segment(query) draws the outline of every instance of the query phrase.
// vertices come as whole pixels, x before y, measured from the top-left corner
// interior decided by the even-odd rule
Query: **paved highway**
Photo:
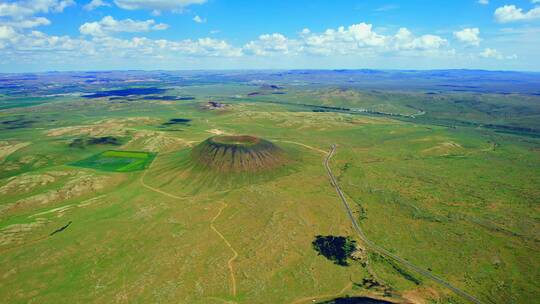
[[[451,290],[463,298],[473,303],[482,304],[482,302],[473,296],[458,288],[453,286],[446,281],[430,272],[421,268],[375,244],[368,239],[358,224],[347,201],[334,176],[329,165],[329,162],[336,150],[336,146],[334,143],[324,162],[325,167],[331,180],[331,182],[340,198],[347,212],[349,218],[352,223],[354,230],[367,247],[375,251],[400,263],[410,269],[422,275]]]

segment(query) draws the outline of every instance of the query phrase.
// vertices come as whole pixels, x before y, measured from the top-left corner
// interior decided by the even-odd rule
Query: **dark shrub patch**
[[[167,122],[163,123],[164,126],[175,125],[189,125],[189,122],[193,121],[191,119],[177,118],[172,118]]]
[[[4,120],[0,121],[0,129],[4,129],[8,130],[26,128],[31,127],[33,123],[37,121],[25,119],[24,116],[21,116],[16,118]]]
[[[79,148],[84,148],[89,145],[112,145],[117,146],[121,145],[121,141],[118,138],[110,136],[107,136],[103,137],[80,138],[78,138],[74,139],[69,145],[70,147]]]
[[[321,255],[334,262],[335,264],[343,266],[348,266],[347,260],[354,251],[355,249],[356,242],[349,237],[335,236],[325,236],[317,235],[312,243],[314,249]]]
[[[63,231],[69,227],[72,223],[72,221],[69,221],[67,224],[59,228],[51,233],[50,234],[49,236],[51,236],[55,234]]]
[[[194,97],[188,96],[184,97],[178,96],[172,96],[166,95],[168,96],[147,96],[143,97],[143,99],[148,100],[162,100],[166,101],[185,100],[193,100],[196,98]]]
[[[96,144],[102,144],[115,145],[119,145],[121,144],[118,138],[107,136],[105,137],[89,138],[88,141],[88,143],[93,145]]]
[[[261,89],[276,90],[283,89],[283,88],[277,85],[270,85],[266,84],[261,86]]]
[[[393,304],[390,302],[370,298],[366,297],[343,297],[334,299],[328,301],[320,302],[320,304]]]
[[[86,144],[85,140],[80,138],[75,138],[69,145],[70,147],[77,148],[83,148],[87,145]]]
[[[158,94],[167,91],[163,89],[153,87],[148,88],[131,88],[114,90],[102,91],[87,95],[83,95],[83,97],[88,98],[96,98],[112,96],[122,96],[139,95]]]

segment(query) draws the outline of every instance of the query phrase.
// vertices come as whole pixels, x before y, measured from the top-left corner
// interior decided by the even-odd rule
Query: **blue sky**
[[[15,72],[61,70],[160,69],[246,69],[349,68],[412,69],[467,68],[540,71],[540,0],[467,0],[437,1],[419,0],[397,1],[378,0],[364,1],[297,0],[292,1],[178,0],[26,0],[20,1],[0,0],[0,72]]]

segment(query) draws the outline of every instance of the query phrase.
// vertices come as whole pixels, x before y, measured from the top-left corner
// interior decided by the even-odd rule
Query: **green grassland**
[[[149,167],[156,154],[155,153],[131,151],[123,151],[109,150],[79,161],[73,163],[71,165],[86,168],[90,168],[104,171],[121,172],[128,172],[142,170]]]
[[[1,119],[21,117],[31,122],[19,128],[0,130],[0,143],[28,143],[0,159],[0,303],[314,303],[344,296],[367,296],[399,303],[468,303],[449,290],[390,259],[368,250],[356,235],[322,164],[332,144],[338,144],[331,166],[363,230],[374,243],[435,274],[486,303],[534,303],[540,296],[540,253],[540,140],[534,137],[502,133],[487,128],[443,125],[356,113],[316,112],[298,104],[362,107],[409,116],[423,110],[434,119],[457,118],[458,106],[450,102],[464,96],[441,93],[444,100],[437,104],[419,101],[424,92],[406,93],[343,92],[332,88],[297,87],[282,95],[246,96],[258,88],[246,85],[210,84],[172,88],[166,95],[195,96],[195,100],[158,101],[63,98],[35,106],[2,110]],[[217,173],[194,165],[190,157],[193,147],[216,134],[233,135],[248,134],[269,140],[285,152],[290,161],[281,168],[258,173]],[[537,106],[531,97],[477,95],[471,98],[513,109],[522,106],[531,109],[529,120],[519,121],[518,116],[495,114],[492,121],[483,109],[475,112],[461,102],[462,112],[473,113],[458,119],[472,121],[506,123],[537,129]],[[311,245],[318,234],[351,237],[366,252],[360,260],[349,260],[348,266],[339,265],[318,254]],[[117,136],[125,139],[116,151],[105,145],[70,148],[74,137]],[[192,120],[172,131],[162,125],[174,117]],[[227,103],[224,109],[209,110],[203,107],[208,99]],[[50,234],[71,222],[64,231]]]
[[[504,126],[517,129],[522,132],[526,129],[539,136],[540,132],[540,97],[531,95],[455,92],[433,92],[369,90],[365,91],[360,91],[352,89],[342,89],[307,86],[293,89],[282,95],[262,94],[250,98],[256,100],[270,102],[345,108],[354,110],[361,109],[374,113],[392,116],[396,118],[414,116],[413,122],[419,123],[450,126],[461,125],[476,126],[481,125]]]

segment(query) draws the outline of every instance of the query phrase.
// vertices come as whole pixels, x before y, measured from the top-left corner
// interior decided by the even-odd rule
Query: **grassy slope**
[[[32,298],[43,303],[75,302],[172,302],[182,299],[191,303],[219,303],[218,298],[247,303],[288,303],[304,297],[337,294],[352,281],[358,282],[369,275],[357,262],[347,269],[317,256],[310,246],[316,234],[352,235],[350,225],[323,169],[321,153],[293,143],[297,142],[326,150],[332,142],[340,145],[333,165],[345,192],[365,209],[361,224],[374,242],[440,275],[484,300],[526,303],[539,294],[535,279],[539,272],[534,262],[538,259],[538,187],[540,183],[538,142],[517,137],[413,125],[382,119],[327,113],[288,112],[286,107],[263,104],[238,104],[223,113],[202,111],[190,101],[167,104],[145,102],[111,105],[97,100],[44,106],[40,112],[58,118],[57,122],[43,122],[38,125],[44,129],[87,123],[110,117],[149,116],[164,120],[177,117],[193,119],[192,125],[182,132],[169,132],[168,136],[198,143],[211,135],[207,130],[218,129],[231,133],[250,134],[273,140],[297,160],[291,170],[255,179],[255,184],[245,179],[212,187],[213,182],[203,175],[184,175],[176,171],[190,148],[186,145],[175,146],[180,152],[158,154],[148,172],[119,173],[98,173],[118,178],[118,186],[106,187],[101,193],[106,195],[93,204],[47,215],[49,222],[24,235],[25,244],[19,247],[1,246],[0,272],[4,278],[0,283],[0,302],[26,302]],[[45,172],[49,170],[75,170],[61,165],[81,159],[107,149],[98,147],[80,151],[69,149],[67,137],[42,137],[44,130],[26,129],[1,133],[0,137],[33,141],[31,145],[11,155],[7,161],[15,162],[26,155],[42,154],[50,159],[42,165],[17,171]],[[417,285],[386,262],[373,258],[372,267],[381,279],[398,291],[416,289]],[[89,194],[69,201],[27,208],[1,217],[2,224],[30,222],[27,216],[71,203],[79,203],[93,197]],[[224,235],[239,255],[233,262],[237,288],[237,296],[231,296],[230,275],[227,263],[234,253],[212,229],[212,225]],[[130,130],[159,130],[159,123],[130,126]],[[74,222],[65,231],[35,242],[69,221]],[[33,193],[11,195],[0,203],[7,204]],[[434,287],[442,294],[451,294],[422,279],[422,287]],[[200,88],[193,88],[193,94],[219,94]],[[60,187],[65,180],[35,191]],[[62,110],[68,105],[72,117],[65,117]],[[356,287],[347,293],[355,294],[367,292]],[[239,89],[234,86],[227,95]],[[151,188],[174,195],[165,195]]]
[[[266,94],[253,97],[254,100],[328,106],[332,107],[361,108],[374,111],[404,115],[412,115],[425,112],[417,117],[428,123],[432,121],[437,123],[468,122],[502,125],[527,128],[540,129],[540,97],[531,95],[511,94],[507,95],[486,93],[452,92],[413,92],[385,91],[375,90],[359,92],[354,90],[345,89],[323,88],[315,86],[309,86],[298,89],[291,89],[286,95],[276,95]]]
[[[484,138],[474,133],[453,132],[441,129],[432,130],[403,127],[393,135],[360,131],[358,135],[350,137],[361,139],[341,146],[336,167],[350,164],[346,170],[342,170],[341,179],[345,192],[365,209],[365,218],[361,222],[367,233],[382,246],[399,254],[411,261],[443,275],[459,286],[495,303],[509,302],[526,303],[539,292],[534,278],[536,271],[527,271],[535,265],[539,226],[537,214],[533,211],[539,195],[540,176],[533,169],[539,161],[538,152],[530,152],[531,145],[517,142],[514,138],[500,136]],[[440,146],[441,142],[459,142],[463,148],[443,148],[426,152],[426,148]],[[496,147],[493,151],[488,140],[497,142]]]

